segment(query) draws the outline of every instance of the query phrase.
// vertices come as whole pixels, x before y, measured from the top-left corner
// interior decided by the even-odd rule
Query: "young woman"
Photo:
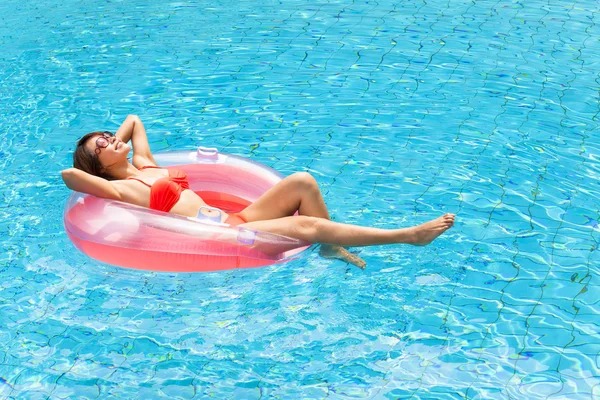
[[[129,115],[114,135],[109,132],[93,132],[81,137],[74,153],[74,167],[62,171],[63,180],[70,189],[99,197],[118,200],[141,206],[191,217],[196,217],[207,212],[206,203],[189,188],[186,176],[182,171],[162,169],[156,163],[150,150],[144,126],[137,116]],[[454,214],[447,214],[418,226],[398,229],[382,229],[345,224],[331,221],[319,188],[314,178],[309,173],[295,173],[278,183],[255,202],[237,214],[228,214],[220,210],[214,209],[207,211],[220,217],[223,222],[253,230],[259,230],[321,244],[320,254],[325,257],[342,259],[361,268],[365,268],[365,261],[340,246],[362,246],[401,243],[426,246],[454,224]],[[131,146],[133,150],[132,163],[127,159]]]

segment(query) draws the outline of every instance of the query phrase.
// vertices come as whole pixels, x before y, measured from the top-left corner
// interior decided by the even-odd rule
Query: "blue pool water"
[[[0,221],[0,398],[37,398],[400,399],[600,399],[599,268],[600,141],[599,137],[600,31],[597,3],[590,1],[293,1],[50,1],[9,1],[0,3],[0,139],[2,214]],[[338,221],[382,227],[417,225],[444,212],[457,213],[457,226],[428,247],[393,246],[358,249],[368,264],[366,271],[319,258],[314,248],[293,262],[260,269],[200,274],[162,274],[121,269],[91,260],[72,247],[62,227],[62,209],[68,194],[58,172],[69,166],[75,139],[93,129],[115,130],[127,114],[137,114],[144,120],[153,150],[182,150],[205,144],[262,162],[286,174],[308,170],[318,179],[333,217]]]

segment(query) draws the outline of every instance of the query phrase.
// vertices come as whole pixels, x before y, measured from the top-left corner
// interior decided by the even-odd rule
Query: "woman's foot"
[[[354,254],[350,252],[346,249],[340,246],[334,245],[328,245],[322,244],[320,247],[320,255],[325,258],[338,259],[356,266],[361,269],[365,269],[366,263],[363,259]]]
[[[448,229],[453,226],[455,218],[455,214],[445,214],[445,215],[410,229],[414,229],[414,241],[410,241],[412,245],[423,246],[429,244]]]

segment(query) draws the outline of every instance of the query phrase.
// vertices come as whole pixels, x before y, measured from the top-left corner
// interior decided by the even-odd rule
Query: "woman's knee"
[[[314,241],[317,236],[319,229],[321,218],[316,217],[302,216],[297,216],[293,218],[295,218],[297,222],[295,229],[300,236],[305,240]]]
[[[305,189],[318,189],[318,184],[314,177],[310,173],[306,172],[298,172],[290,175],[289,179],[297,185]]]

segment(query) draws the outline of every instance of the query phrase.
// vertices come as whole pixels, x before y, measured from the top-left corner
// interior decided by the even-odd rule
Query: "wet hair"
[[[88,152],[90,151],[85,146],[88,140],[94,136],[106,134],[113,136],[115,135],[108,131],[96,131],[84,135],[78,142],[73,155],[73,166],[87,173],[109,180],[114,180],[115,178],[104,172],[97,154]]]

